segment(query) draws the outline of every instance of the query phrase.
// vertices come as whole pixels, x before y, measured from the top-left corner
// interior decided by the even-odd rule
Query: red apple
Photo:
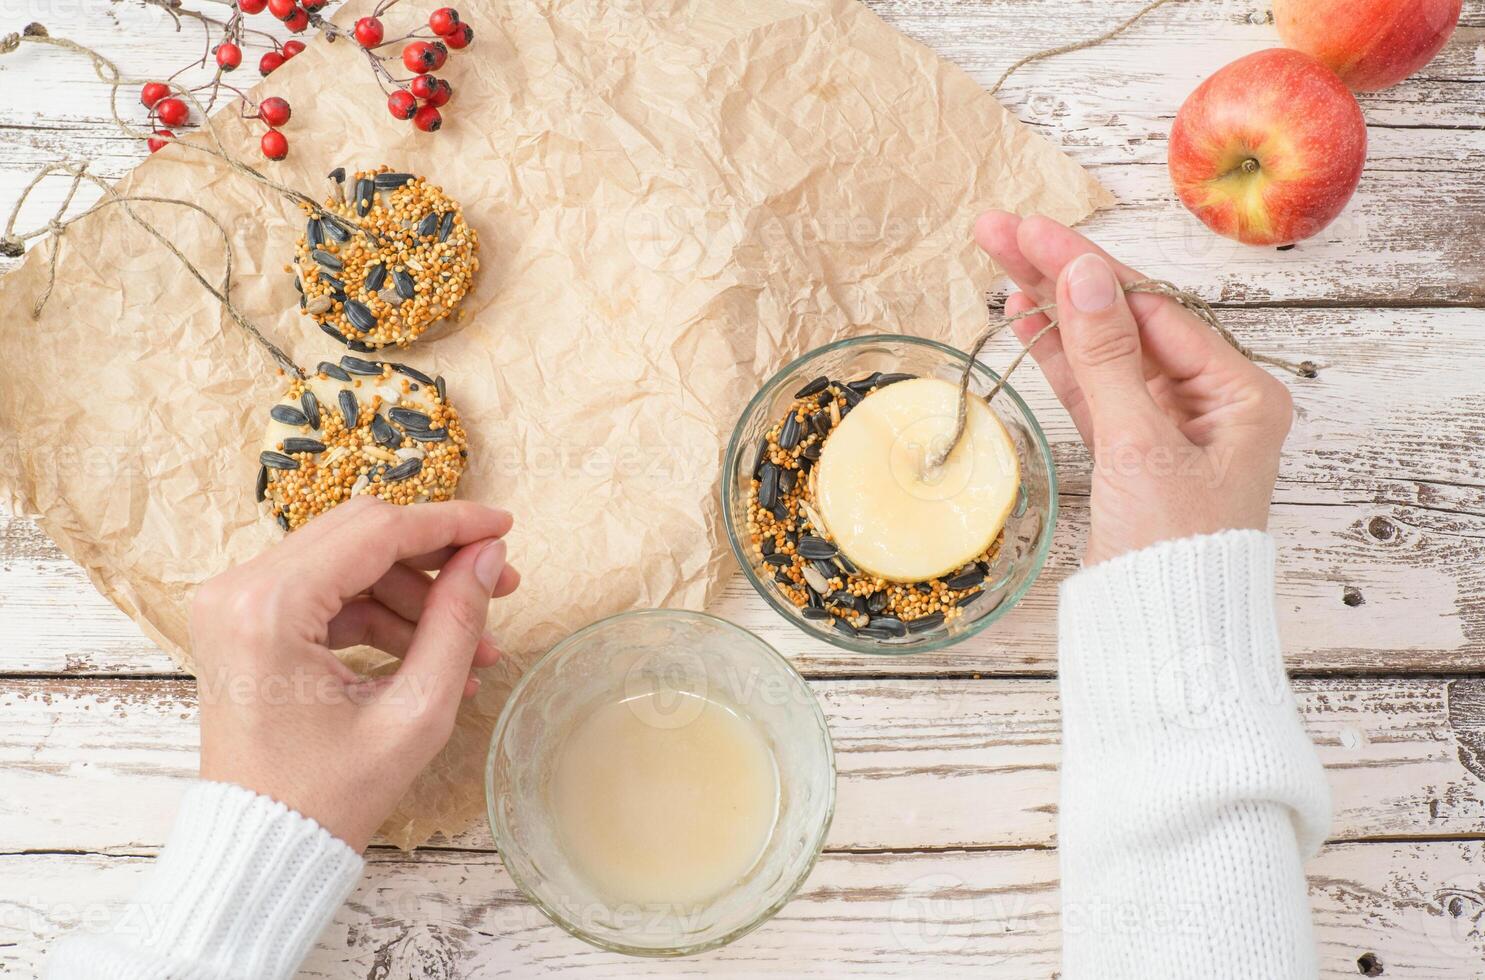
[[[1352,90],[1364,92],[1385,88],[1408,77],[1431,61],[1452,35],[1461,14],[1462,0],[1274,0],[1274,17],[1284,44],[1310,55],[1334,70]]]
[[[1364,119],[1354,96],[1334,73],[1306,54],[1277,47],[1249,55],[1226,66],[1202,83],[1179,109],[1171,134],[1167,163],[1180,201],[1213,231],[1251,245],[1286,245],[1314,235],[1341,213],[1357,187],[1365,161],[1367,136]]]

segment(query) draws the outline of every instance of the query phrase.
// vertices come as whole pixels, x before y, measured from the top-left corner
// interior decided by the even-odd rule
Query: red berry
[[[291,116],[291,107],[287,100],[280,97],[265,98],[260,104],[258,110],[259,117],[270,127],[279,127],[287,123]]]
[[[286,61],[305,50],[305,43],[298,40],[289,40],[284,43],[283,48],[283,56]]]
[[[287,19],[297,7],[296,0],[267,0],[267,8],[271,14],[281,20]]]
[[[446,61],[449,49],[442,41],[433,41],[431,45],[435,61],[432,66],[432,70],[437,70],[441,68]]]
[[[169,143],[165,140],[152,137],[147,140],[148,149],[151,153],[156,152]],[[174,133],[167,129],[158,129],[154,131],[155,137],[174,137]]]
[[[428,23],[432,30],[437,34],[441,36],[453,33],[457,28],[460,21],[458,13],[455,9],[448,7],[443,7],[436,10],[430,15]]]
[[[467,24],[460,23],[455,31],[444,37],[444,41],[450,49],[462,49],[466,47],[472,42],[474,35],[472,28]]]
[[[267,0],[238,0],[238,8],[245,14],[254,15],[262,12],[267,6]]]
[[[441,107],[448,103],[452,96],[453,92],[452,86],[445,80],[439,79],[437,83],[437,88],[434,94],[427,100],[427,104],[437,107]]]
[[[389,111],[394,118],[405,120],[412,118],[417,109],[417,102],[415,97],[408,91],[398,88],[389,95],[387,103]]]
[[[309,14],[301,7],[296,7],[288,18],[283,19],[286,28],[293,33],[299,33],[305,30],[309,25]]]
[[[316,13],[327,5],[330,0],[300,0],[301,5],[308,13]]]
[[[260,141],[260,147],[265,157],[271,160],[280,160],[287,156],[288,150],[288,140],[279,130],[271,129],[263,134]]]
[[[420,130],[427,132],[434,132],[441,128],[442,119],[438,109],[430,105],[425,105],[418,109],[413,118],[414,125]]]
[[[408,70],[418,73],[434,70],[437,55],[430,43],[422,41],[415,41],[406,45],[403,50],[402,59],[405,66]]]
[[[154,107],[157,117],[167,126],[178,126],[186,124],[189,118],[189,110],[186,104],[178,98],[170,97],[158,101]]]
[[[438,88],[438,79],[431,74],[420,74],[412,79],[409,86],[412,95],[419,99],[425,100],[433,98]]]
[[[268,75],[277,68],[282,66],[285,60],[284,56],[278,52],[274,51],[269,51],[262,56],[259,63],[259,71],[264,76]]]
[[[170,88],[166,83],[150,82],[142,86],[140,101],[146,108],[153,108],[162,99],[168,96],[170,92]]]
[[[354,35],[358,43],[364,48],[371,48],[381,43],[384,36],[384,29],[380,20],[375,17],[363,17],[356,22],[354,28]]]
[[[219,67],[226,71],[234,70],[241,65],[242,53],[238,45],[230,42],[224,42],[216,48],[216,60]]]

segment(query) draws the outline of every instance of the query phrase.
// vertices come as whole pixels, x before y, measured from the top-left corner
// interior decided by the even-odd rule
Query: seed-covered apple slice
[[[879,389],[853,408],[829,436],[815,474],[815,495],[819,513],[839,549],[864,571],[892,582],[913,583],[948,575],[985,553],[1001,532],[1017,497],[1020,478],[1018,459],[1010,435],[983,398],[969,397],[965,434],[943,465],[934,469],[927,464],[934,450],[949,443],[957,419],[958,388],[948,381],[919,378]]]

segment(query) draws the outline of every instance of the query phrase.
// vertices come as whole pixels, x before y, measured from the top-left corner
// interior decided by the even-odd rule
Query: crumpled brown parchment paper
[[[739,410],[769,372],[808,349],[850,334],[885,331],[934,336],[963,347],[984,322],[983,294],[996,275],[969,237],[974,215],[991,205],[1075,222],[1111,200],[1089,175],[1007,112],[960,70],[893,30],[854,0],[460,0],[478,39],[441,71],[457,89],[443,131],[430,137],[392,120],[355,46],[318,40],[255,90],[292,100],[289,159],[262,165],[255,132],[229,106],[216,120],[227,146],[284,182],[320,195],[330,168],[388,165],[424,174],[459,198],[482,240],[482,267],[460,328],[401,357],[431,373],[444,373],[471,435],[472,463],[460,496],[506,506],[518,516],[509,551],[525,578],[519,593],[492,606],[491,628],[511,655],[464,710],[452,741],[383,830],[400,847],[466,828],[480,813],[487,738],[514,676],[556,640],[592,620],[635,607],[704,607],[731,568],[716,496],[723,445]],[[188,668],[187,605],[197,584],[280,538],[251,496],[265,411],[282,388],[274,367],[170,256],[113,207],[65,233],[55,293],[38,321],[28,315],[45,282],[45,243],[0,284],[1,429],[8,443],[0,485],[16,511],[31,514],[102,591]],[[238,273],[233,295],[248,316],[304,366],[345,353],[299,314],[287,262],[303,217],[281,199],[190,147],[167,147],[121,182],[124,191],[188,198],[208,208],[231,229]],[[137,206],[214,279],[222,267],[218,233],[185,208]],[[370,3],[349,5],[336,19],[350,24]]]

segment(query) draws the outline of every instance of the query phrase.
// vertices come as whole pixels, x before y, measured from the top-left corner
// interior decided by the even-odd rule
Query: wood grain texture
[[[1003,978],[1007,980],[1056,980],[1060,956],[1056,854],[1043,850],[824,856],[798,896],[775,919],[731,946],[694,958],[666,962],[628,959],[592,949],[548,922],[515,891],[496,855],[461,852],[373,852],[366,877],[306,962],[301,977],[442,980],[563,975],[582,971],[607,978],[784,976],[808,978],[855,976]],[[1473,980],[1485,955],[1482,912],[1485,908],[1484,853],[1476,841],[1329,846],[1308,865],[1324,979],[1356,978],[1358,957],[1370,953],[1383,964],[1386,977],[1408,980]],[[0,855],[0,974],[32,975],[52,939],[66,930],[104,923],[137,886],[148,865],[147,857],[75,854]],[[1157,930],[1196,915],[1220,914],[1220,910],[1164,909]],[[1070,910],[1072,923],[1110,910]],[[131,920],[148,929],[147,914]]]
[[[1055,682],[1045,680],[815,681],[837,752],[838,804],[827,847],[834,850],[1048,847],[1055,844],[1059,717]],[[184,681],[83,680],[0,680],[0,821],[3,849],[128,851],[161,847],[180,794],[197,773],[194,685]],[[1485,681],[1313,679],[1298,683],[1299,709],[1328,769],[1335,805],[1333,839],[1485,837],[1485,763]],[[487,851],[493,846],[483,825],[445,844]]]

